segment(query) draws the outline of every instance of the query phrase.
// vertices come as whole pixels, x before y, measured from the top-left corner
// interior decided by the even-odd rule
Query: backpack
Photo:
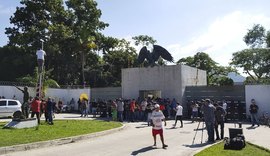
[[[216,120],[217,122],[221,122],[224,121],[225,112],[223,108],[219,106],[219,107],[216,108],[215,114]]]
[[[233,138],[228,138],[227,136],[224,140],[225,142],[224,146],[224,149],[239,150],[243,149],[246,145],[245,140],[245,138],[243,134],[238,134],[237,136]]]

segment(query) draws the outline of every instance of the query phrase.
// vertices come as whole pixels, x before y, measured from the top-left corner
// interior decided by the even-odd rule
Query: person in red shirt
[[[33,116],[36,115],[38,122],[39,125],[40,123],[40,108],[41,102],[38,97],[34,97],[36,98],[32,101],[31,106],[32,113],[31,114],[31,118],[35,117]]]
[[[135,99],[132,99],[131,103],[130,104],[130,121],[133,122],[134,122],[135,112],[135,108],[136,104],[135,103]]]

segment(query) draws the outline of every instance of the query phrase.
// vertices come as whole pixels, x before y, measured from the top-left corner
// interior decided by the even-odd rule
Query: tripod
[[[202,122],[202,126],[201,131],[202,129],[201,142],[202,145],[203,137],[204,123],[203,121],[200,121],[200,119],[197,127],[196,130],[192,143],[193,146],[194,144],[194,143],[198,130],[199,132],[200,123]]]

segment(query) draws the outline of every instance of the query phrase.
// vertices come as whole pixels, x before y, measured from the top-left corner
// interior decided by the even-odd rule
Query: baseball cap
[[[159,104],[155,104],[154,106],[155,108],[159,108],[161,106]]]

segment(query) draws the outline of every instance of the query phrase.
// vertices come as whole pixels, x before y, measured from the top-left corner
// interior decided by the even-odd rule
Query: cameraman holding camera
[[[210,99],[206,99],[202,107],[202,112],[203,110],[205,124],[207,129],[208,137],[208,142],[210,143],[214,143],[214,134],[215,118],[215,107],[211,103]]]

